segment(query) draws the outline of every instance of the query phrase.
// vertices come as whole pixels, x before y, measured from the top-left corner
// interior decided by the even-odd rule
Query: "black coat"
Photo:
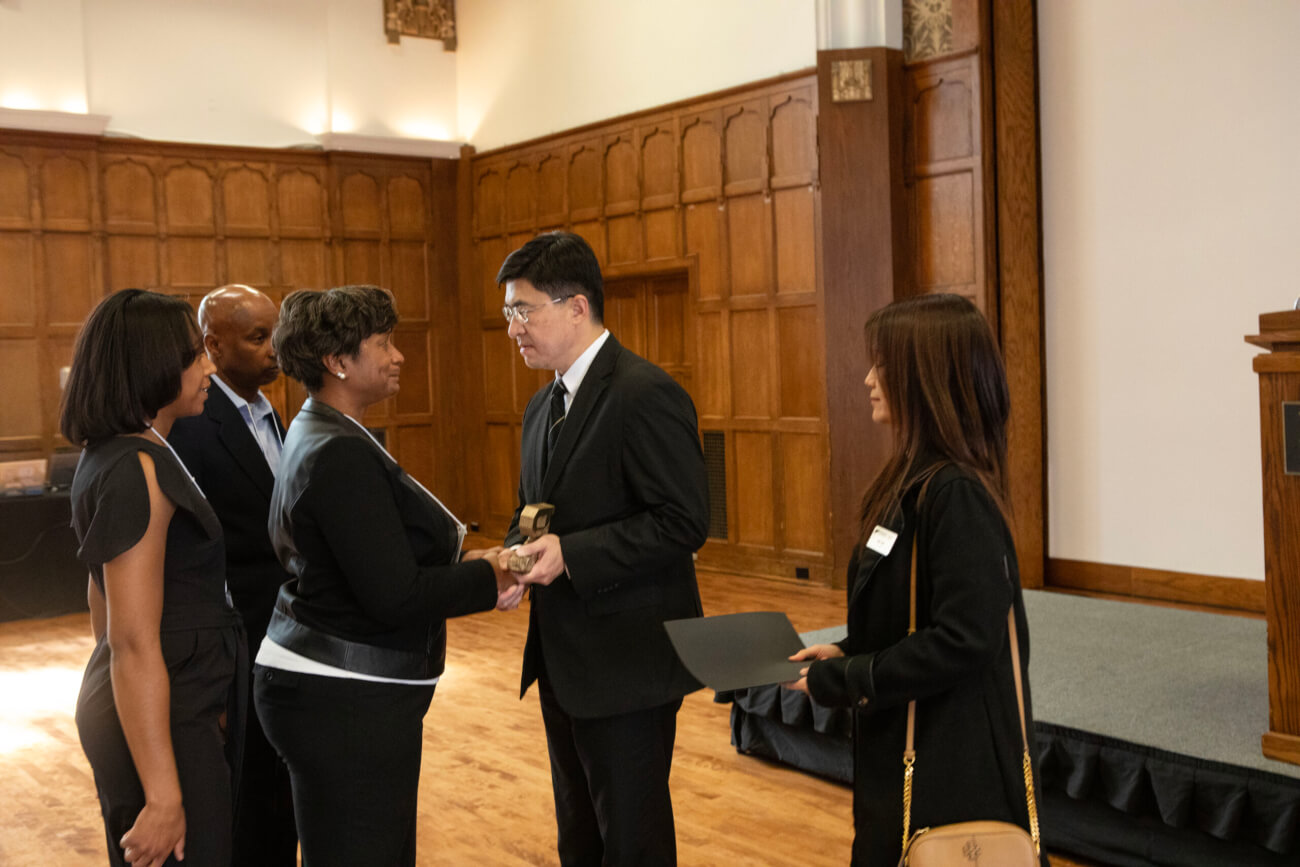
[[[848,637],[839,644],[847,656],[811,664],[808,680],[811,696],[826,706],[854,706],[854,864],[893,867],[899,859],[902,843],[903,757],[908,701],[917,700],[911,830],[969,820],[996,819],[1029,827],[1022,767],[1022,742],[1008,637],[1007,612],[1014,605],[1032,755],[1032,716],[1028,676],[1029,642],[1012,536],[987,490],[971,475],[949,464],[931,480],[918,520],[916,484],[904,496],[901,511],[886,524],[899,534],[887,556],[859,547],[849,569]],[[907,637],[912,542],[917,532],[917,633]]]
[[[244,621],[250,651],[254,655],[266,630],[279,586],[289,579],[275,555],[267,529],[267,519],[274,478],[265,457],[246,422],[220,386],[211,385],[203,413],[176,421],[167,439],[188,468],[221,521],[226,549],[226,574],[231,596]],[[282,439],[285,431],[278,414],[273,416]]]
[[[708,489],[694,406],[686,392],[663,370],[625,349],[611,336],[597,353],[570,406],[549,464],[544,459],[551,385],[545,386],[530,401],[523,420],[519,506],[547,501],[556,507],[550,530],[559,536],[568,576],[560,575],[551,585],[534,587],[520,695],[536,680],[542,663],[560,706],[571,716],[583,718],[610,716],[669,703],[700,687],[678,660],[662,624],[665,620],[698,616],[702,613],[692,554],[705,542],[708,523]],[[520,542],[517,510],[506,543]]]

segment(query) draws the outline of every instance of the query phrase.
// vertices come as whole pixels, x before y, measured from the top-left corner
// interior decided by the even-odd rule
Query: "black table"
[[[0,497],[0,621],[46,617],[87,610],[86,594],[88,571],[75,557],[78,546],[71,524],[70,495],[65,491],[37,495]]]

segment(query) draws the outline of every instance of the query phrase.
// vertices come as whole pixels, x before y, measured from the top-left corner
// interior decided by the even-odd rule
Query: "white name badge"
[[[885,557],[890,553],[898,537],[897,533],[877,524],[866,543],[867,548],[880,554]]]

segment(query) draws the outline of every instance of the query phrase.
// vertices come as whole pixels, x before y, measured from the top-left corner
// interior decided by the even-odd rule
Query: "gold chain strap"
[[[1039,823],[1036,807],[1031,761],[1029,752],[1026,748],[1022,754],[1022,764],[1027,795],[1027,803],[1031,834],[1036,854],[1041,854]]]
[[[910,815],[912,795],[912,784],[915,759],[915,755],[905,755],[904,760],[905,771],[904,775],[903,794],[903,851],[906,851],[910,835]]]

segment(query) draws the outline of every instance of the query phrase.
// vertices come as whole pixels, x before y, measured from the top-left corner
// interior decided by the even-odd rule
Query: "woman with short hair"
[[[496,565],[496,550],[460,553],[465,528],[430,492],[408,475],[362,424],[366,409],[398,393],[403,356],[391,340],[398,317],[389,293],[374,286],[346,286],[322,292],[298,291],[284,299],[273,340],[281,368],[304,385],[310,395],[288,430],[272,497],[269,530],[280,562],[295,577],[284,585],[254,669],[255,703],[266,734],[288,765],[305,867],[364,865],[415,865],[417,797],[424,717],[445,664],[447,618],[518,604],[520,587]]]
[[[876,312],[866,324],[872,421],[892,429],[894,449],[863,497],[861,532],[848,571],[848,637],[838,643],[808,647],[791,658],[813,660],[794,687],[809,693],[820,705],[854,708],[854,866],[891,867],[899,863],[904,831],[904,754],[910,702],[915,701],[915,761],[911,789],[910,830],[973,820],[999,820],[1038,832],[1027,803],[1022,734],[1008,618],[1014,612],[1028,737],[1033,725],[1028,679],[1029,639],[1008,515],[1006,432],[1010,404],[1003,364],[988,322],[968,299],[940,293],[895,302]],[[916,563],[915,633],[908,634],[913,555]]]
[[[87,666],[77,704],[76,721],[83,748],[93,770],[106,830],[110,864],[155,867],[173,856],[189,865],[230,865],[232,788],[224,731],[243,645],[238,618],[225,593],[225,555],[219,520],[166,440],[174,420],[201,412],[213,367],[206,357],[192,309],[183,299],[130,288],[109,296],[90,314],[77,339],[61,415],[61,430],[67,441],[85,446],[72,485],[72,521],[80,544],[78,556],[90,569],[88,599],[96,645]]]

